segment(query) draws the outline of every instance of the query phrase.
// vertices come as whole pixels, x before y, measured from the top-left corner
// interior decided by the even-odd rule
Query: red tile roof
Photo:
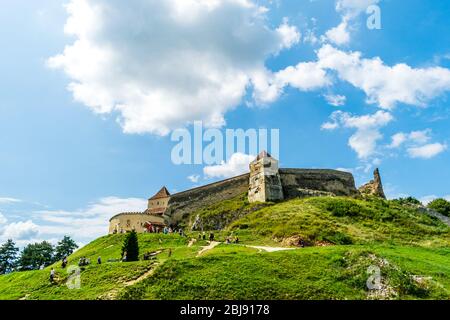
[[[148,200],[154,200],[159,199],[166,198],[170,196],[170,194],[166,187],[163,187],[161,190]]]

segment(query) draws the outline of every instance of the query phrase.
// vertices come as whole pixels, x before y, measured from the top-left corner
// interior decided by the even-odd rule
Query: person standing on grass
[[[53,283],[54,283],[55,271],[53,267],[50,272],[50,282]]]
[[[102,264],[102,260],[100,255],[97,260],[97,262],[99,265]]]

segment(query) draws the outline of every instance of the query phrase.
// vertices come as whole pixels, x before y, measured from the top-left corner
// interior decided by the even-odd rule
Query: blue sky
[[[28,1],[1,2],[0,20],[0,241],[13,237],[20,245],[44,239],[55,241],[67,233],[83,244],[106,232],[108,220],[115,212],[144,209],[146,200],[164,184],[172,191],[179,191],[241,172],[249,158],[237,155],[215,168],[216,175],[210,176],[204,165],[174,165],[171,160],[171,131],[180,127],[191,129],[190,123],[201,119],[206,125],[222,129],[280,129],[280,162],[283,167],[342,168],[353,172],[359,185],[369,180],[374,167],[381,167],[387,193],[391,197],[411,195],[425,200],[450,196],[449,137],[450,44],[448,40],[450,5],[444,1],[361,0],[269,1],[233,0],[215,1],[197,0],[164,2],[146,0],[126,1],[82,0],[64,1]],[[370,30],[366,25],[368,5],[377,5],[381,11],[381,30]]]

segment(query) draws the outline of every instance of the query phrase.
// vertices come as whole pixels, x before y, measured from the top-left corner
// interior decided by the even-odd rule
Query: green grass
[[[140,258],[146,252],[162,251],[154,260],[129,263],[107,261],[120,258],[124,235],[103,236],[69,256],[69,265],[76,265],[81,257],[89,258],[92,263],[81,271],[81,289],[70,290],[66,285],[69,276],[59,262],[41,271],[21,272],[0,276],[0,299],[29,299],[44,300],[67,299],[102,299],[114,297],[124,299],[350,299],[372,299],[366,286],[368,267],[380,266],[383,282],[391,291],[390,299],[450,299],[450,228],[437,219],[421,213],[410,206],[397,202],[374,199],[362,200],[346,198],[320,198],[298,199],[275,204],[250,204],[242,196],[203,209],[197,213],[210,228],[221,226],[223,230],[214,230],[217,240],[222,241],[231,235],[240,237],[240,245],[222,244],[198,257],[198,253],[208,242],[200,240],[188,247],[190,238],[198,239],[199,232],[192,232],[188,236],[139,234]],[[289,251],[266,253],[244,246],[253,245],[284,246],[282,240],[294,236],[304,239],[310,247]],[[52,285],[48,279],[51,267],[56,269],[56,283]],[[138,278],[152,270],[152,275],[136,283],[129,282]],[[102,256],[103,265],[96,265],[97,256]],[[330,245],[325,247],[313,246],[324,243]]]
[[[231,224],[227,229],[238,234],[244,239],[256,242],[280,241],[288,237],[297,236],[312,244],[319,241],[325,241],[336,245],[347,244],[387,243],[407,245],[432,246],[450,246],[450,228],[435,218],[421,213],[411,207],[399,205],[394,202],[375,199],[366,201],[348,198],[329,198],[313,198],[292,200],[274,205],[249,214]]]
[[[169,261],[159,268],[153,276],[138,284],[123,291],[121,295],[122,299],[258,299],[268,300],[273,299],[281,300],[304,299],[368,299],[368,290],[366,286],[367,268],[377,263],[370,259],[371,255],[388,259],[390,266],[381,268],[381,276],[398,294],[397,299],[450,299],[450,267],[440,267],[450,253],[450,249],[433,252],[428,249],[407,247],[397,248],[380,247],[336,246],[334,247],[311,248],[273,253],[233,252],[235,254],[219,252],[197,259],[187,259],[180,261]],[[412,275],[432,276],[429,287],[423,288],[413,280]],[[423,262],[422,255],[426,256],[427,262]],[[402,254],[399,258],[398,253]]]

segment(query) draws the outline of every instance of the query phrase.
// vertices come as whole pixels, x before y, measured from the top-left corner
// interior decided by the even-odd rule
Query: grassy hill
[[[251,205],[242,196],[203,209],[190,217],[199,215],[206,226],[224,228],[214,232],[220,242],[232,234],[242,241],[237,245],[221,244],[198,256],[207,241],[190,242],[192,238],[198,239],[198,233],[192,232],[188,238],[175,235],[139,234],[140,253],[158,252],[154,260],[130,263],[112,262],[119,257],[124,235],[105,236],[94,241],[69,257],[69,264],[76,264],[81,256],[95,261],[100,255],[105,263],[101,265],[91,264],[81,271],[81,288],[71,290],[65,285],[69,274],[56,263],[57,284],[49,284],[49,269],[0,276],[0,299],[399,299],[450,299],[450,228],[437,219],[420,212],[416,208],[396,202],[376,199],[361,200],[345,198],[314,198],[293,200],[275,204]],[[380,290],[367,290],[368,267],[380,268],[382,282]],[[268,252],[251,246],[294,247],[289,251]],[[301,241],[305,248],[295,247]]]

